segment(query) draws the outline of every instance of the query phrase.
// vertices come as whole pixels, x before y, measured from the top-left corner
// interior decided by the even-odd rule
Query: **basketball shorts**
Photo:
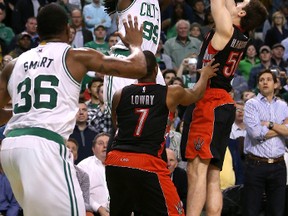
[[[161,159],[151,155],[138,153],[124,152],[113,150],[107,155],[106,162],[106,178],[110,196],[110,215],[117,216],[130,216],[135,209],[143,215],[150,216],[159,215],[166,216],[164,215],[175,216],[184,215],[183,205],[179,197],[175,186],[170,177],[166,162]]]
[[[232,125],[235,119],[235,112],[236,110],[233,99],[231,97],[225,90],[212,88],[206,90],[204,97],[196,103],[196,106],[192,114],[192,121],[190,127],[185,155],[187,159],[193,159],[197,156],[203,159],[211,159],[210,163],[216,166],[221,170],[222,168],[224,157],[230,134]]]
[[[13,130],[7,134],[7,138],[2,141],[1,158],[1,162],[5,173],[10,182],[15,197],[23,209],[25,215],[32,216],[69,216],[67,215],[81,216],[85,216],[85,207],[81,189],[77,179],[76,172],[73,163],[73,156],[66,147],[63,138],[59,135],[49,130],[38,128],[23,128]]]

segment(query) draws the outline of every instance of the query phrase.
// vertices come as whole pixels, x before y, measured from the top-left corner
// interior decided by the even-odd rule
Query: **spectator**
[[[104,25],[100,24],[100,25],[95,26],[94,31],[94,38],[96,38],[92,41],[88,42],[84,44],[84,47],[88,47],[97,50],[102,53],[105,54],[109,51],[109,46],[107,42],[105,41],[106,33],[106,29]]]
[[[266,215],[283,216],[285,209],[285,192],[287,173],[284,159],[285,147],[285,140],[288,135],[288,130],[287,126],[288,118],[288,110],[287,103],[276,98],[274,94],[275,87],[277,81],[276,74],[267,69],[257,75],[257,84],[260,91],[256,97],[246,102],[244,116],[244,121],[247,132],[244,142],[244,152],[246,155],[246,163],[244,179],[244,202],[243,215],[248,216],[254,216],[260,213],[263,196],[264,192],[267,198],[266,207]]]
[[[31,36],[27,33],[23,32],[19,34],[18,33],[17,38],[16,46],[11,52],[10,50],[9,55],[13,57],[13,58],[17,58],[18,57],[23,53],[27,51],[31,48]]]
[[[191,24],[194,20],[192,19],[194,19],[193,15],[193,11],[190,5],[187,4],[185,0],[172,0],[165,10],[162,10],[161,14],[161,18],[163,21],[167,19],[171,19],[172,15],[173,17],[173,12],[176,4],[179,3],[183,4],[184,12],[188,17],[187,21],[188,20]]]
[[[185,88],[193,88],[193,87],[197,81],[197,59],[198,55],[195,53],[191,53],[188,58],[184,58],[177,72],[177,77],[178,77],[182,78],[184,85]]]
[[[182,201],[184,209],[184,211],[186,211],[186,207],[187,189],[188,186],[187,181],[187,175],[185,170],[179,167],[178,166],[178,160],[176,156],[178,154],[169,148],[166,148],[167,160],[168,168],[170,172],[171,179],[173,182],[176,188],[181,201]]]
[[[93,117],[92,113],[90,113],[91,110],[96,109],[99,105],[100,104],[99,97],[97,91],[98,87],[103,84],[103,79],[99,77],[94,77],[88,84],[88,92],[90,95],[90,100],[86,101],[86,102],[88,109],[88,118],[90,121]]]
[[[118,36],[117,35],[113,33],[114,34],[110,34],[107,41],[108,41],[108,44],[109,48],[110,48],[115,45],[117,44],[118,40]]]
[[[194,0],[192,8],[193,9],[193,13],[194,17],[193,22],[199,23],[202,27],[204,25],[205,21],[206,14],[204,1],[202,0]]]
[[[36,17],[31,17],[29,18],[28,18],[26,23],[25,26],[25,30],[21,33],[28,33],[31,37],[31,48],[37,47],[39,44],[39,40],[40,42],[39,36],[37,32],[37,21]],[[9,48],[11,50],[12,50],[16,47],[17,39],[17,34],[12,40],[10,43]]]
[[[90,205],[90,184],[89,175],[83,170],[76,165],[74,165],[76,170],[77,179],[78,179],[83,196],[85,204],[86,214],[86,216],[93,216],[92,211],[93,213],[93,211]],[[73,156],[73,161],[77,160],[78,156],[78,152],[79,146],[78,141],[72,138],[69,138],[66,143],[67,148],[71,151],[71,153]]]
[[[256,48],[254,44],[249,44],[246,50],[246,52],[244,58],[239,62],[238,69],[239,73],[244,77],[246,81],[248,81],[251,69],[252,69],[252,67],[258,64],[260,64],[260,60],[257,56],[257,52]]]
[[[176,77],[176,72],[173,70],[166,70],[165,72],[164,70],[163,77],[166,84],[167,85],[169,85],[169,83],[172,79]]]
[[[264,45],[260,47],[259,52],[260,64],[253,67],[250,72],[249,76],[248,85],[249,89],[253,90],[254,89],[256,88],[257,80],[256,82],[257,76],[262,70],[272,68],[278,67],[275,65],[273,65],[271,60],[272,56],[271,50],[269,46],[265,45]]]
[[[83,27],[84,23],[83,22],[82,11],[79,9],[73,9],[71,12],[70,17],[71,15],[71,27],[72,25],[75,29],[76,27],[76,33],[75,37],[73,41],[73,44],[76,48],[83,47],[85,43],[86,43],[93,40],[93,37],[92,32]]]
[[[15,35],[13,31],[10,27],[5,26],[5,24],[3,22],[4,18],[5,20],[6,14],[6,10],[5,12],[6,8],[5,5],[2,3],[0,3],[0,38],[5,41],[5,44],[8,48],[8,46]]]
[[[286,23],[286,19],[283,14],[282,12],[278,11],[272,14],[272,24],[271,28],[267,31],[265,38],[265,44],[272,48],[273,45],[277,43],[281,43],[281,41],[288,37],[288,29],[287,29],[284,27]]]
[[[95,27],[99,25],[103,25],[106,28],[110,28],[111,24],[111,19],[109,15],[105,12],[104,8],[101,4],[100,0],[93,0],[92,3],[89,4],[84,6],[83,10],[84,20],[86,27],[89,30],[93,33]]]
[[[277,43],[272,46],[272,57],[271,61],[273,65],[275,65],[281,69],[281,71],[286,71],[287,68],[288,70],[288,62],[283,58],[284,56],[285,48],[281,43]]]
[[[39,8],[44,6],[46,3],[46,1],[44,0],[18,0],[15,6],[12,16],[12,27],[16,34],[18,34],[25,30],[25,25],[27,21],[30,17],[37,17],[38,12]]]
[[[195,22],[191,24],[190,31],[190,37],[193,37],[198,39],[202,41],[203,41],[203,36],[201,30],[201,25],[199,23]]]
[[[97,88],[96,92],[98,97],[99,102],[98,106],[94,109],[90,109],[89,112],[90,118],[89,116],[88,123],[89,127],[97,133],[108,132],[112,129],[111,115],[107,106],[104,102],[103,97],[103,83],[102,83],[98,85]]]
[[[168,54],[163,53],[163,43],[161,38],[159,41],[159,42],[155,56],[156,56],[156,59],[159,67],[162,72],[163,73],[166,69],[171,70],[173,69],[172,65],[172,61],[170,57],[170,56],[166,55]]]
[[[243,91],[241,95],[241,101],[242,99],[245,104],[249,99],[250,99],[256,96],[254,92],[251,90],[245,90],[247,91]]]
[[[68,44],[72,46],[70,47],[77,48],[73,45],[73,41],[75,37],[76,33],[76,29],[72,26],[70,26],[69,39]]]
[[[94,213],[98,213],[95,215],[104,216],[109,216],[109,192],[107,187],[104,162],[106,158],[106,153],[108,141],[111,135],[107,133],[100,133],[94,138],[92,148],[94,155],[87,158],[81,161],[78,165],[83,170],[89,175],[90,183],[90,204],[92,208]]]
[[[97,133],[90,129],[87,124],[88,116],[87,106],[83,101],[79,101],[79,111],[77,112],[76,119],[76,124],[74,128],[73,132],[70,136],[70,138],[74,138],[79,144],[78,156],[76,160],[75,161],[76,164],[80,161],[92,155],[92,150],[91,152],[92,147],[92,143],[94,138],[97,134]]]
[[[182,3],[175,3],[173,13],[171,17],[167,19],[163,20],[163,21],[161,25],[162,30],[166,33],[166,39],[169,39],[177,36],[176,25],[177,22],[182,19],[187,20],[188,18],[188,17],[185,13],[184,4]]]
[[[183,59],[191,53],[198,53],[200,48],[201,42],[200,40],[189,36],[190,23],[188,21],[184,20],[180,20],[176,23],[177,35],[178,36],[169,39],[165,42],[164,47],[164,53],[170,56],[172,60],[174,70],[176,70],[177,71]]]

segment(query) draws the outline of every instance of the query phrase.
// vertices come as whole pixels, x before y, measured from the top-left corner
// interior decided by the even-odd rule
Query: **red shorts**
[[[166,162],[160,158],[147,154],[127,152],[122,152],[115,149],[108,153],[105,163],[106,165],[106,178],[111,200],[110,203],[110,211],[111,215],[127,215],[123,212],[130,212],[129,210],[135,206],[140,207],[141,211],[145,215],[167,215],[176,216],[185,215],[182,204],[179,197],[175,186],[171,179],[169,170],[168,170]]]
[[[222,89],[211,88],[206,90],[204,97],[196,103],[196,106],[192,114],[192,121],[190,127],[187,144],[186,151],[186,159],[193,159],[197,156],[203,159],[210,159],[215,157],[218,153],[211,149],[211,145],[217,145],[221,147],[223,139],[224,133],[226,138],[228,133],[228,139],[231,129],[231,127],[234,121],[235,113],[234,101],[228,92]],[[222,111],[216,113],[216,109],[220,110]],[[233,109],[227,110],[227,107]],[[222,157],[222,152],[220,157]]]

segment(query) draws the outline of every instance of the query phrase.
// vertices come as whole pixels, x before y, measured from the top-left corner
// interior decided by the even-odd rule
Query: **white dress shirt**
[[[105,171],[105,167],[103,163],[95,156],[91,156],[87,158],[78,163],[77,167],[78,166],[82,169],[89,175],[90,183],[90,204],[94,212],[97,212],[100,206],[105,207],[108,211],[109,207],[109,193],[106,180]]]

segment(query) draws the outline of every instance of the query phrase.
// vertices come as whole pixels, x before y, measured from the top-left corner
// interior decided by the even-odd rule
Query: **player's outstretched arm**
[[[141,49],[142,40],[142,25],[139,29],[137,17],[134,17],[134,22],[131,16],[128,16],[128,21],[124,20],[123,22],[126,32],[125,36],[119,33],[118,34],[125,45],[129,48],[131,53],[128,57],[124,58],[118,58],[110,56],[106,56],[99,52],[95,50],[87,48],[77,49],[73,49],[69,50],[67,55],[66,62],[68,68],[72,75],[77,81],[81,81],[83,77],[87,71],[96,71],[104,74],[135,79],[143,77],[146,73],[146,62],[145,57]]]
[[[192,89],[184,88],[180,86],[176,85],[172,85],[168,87],[168,94],[166,102],[168,107],[171,112],[174,108],[175,110],[177,106],[179,104],[186,106],[196,102],[202,98],[204,94],[207,84],[208,80],[214,76],[216,76],[216,71],[218,71],[219,63],[212,65],[215,59],[212,59],[208,64],[199,71],[200,73],[200,77],[199,79]]]

